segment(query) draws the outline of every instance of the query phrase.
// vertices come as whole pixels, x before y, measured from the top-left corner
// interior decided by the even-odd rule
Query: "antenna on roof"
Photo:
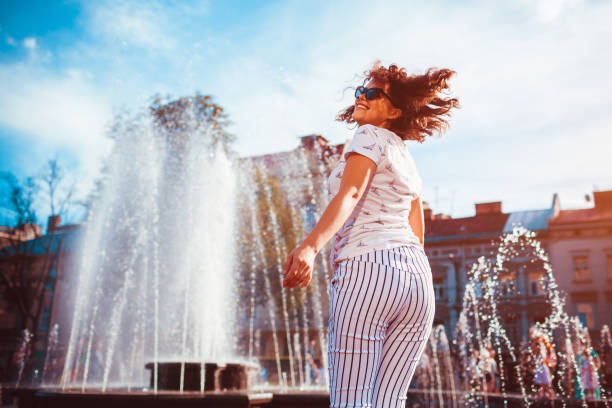
[[[435,208],[437,209],[439,208],[438,195],[438,186],[435,186]]]

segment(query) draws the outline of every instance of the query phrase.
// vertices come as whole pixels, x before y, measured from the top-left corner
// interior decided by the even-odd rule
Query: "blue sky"
[[[117,109],[142,109],[154,94],[181,96],[200,92],[212,95],[229,112],[240,155],[256,155],[296,148],[299,136],[318,132],[335,144],[351,138],[351,131],[333,119],[337,112],[351,102],[351,92],[342,91],[377,59],[405,66],[410,73],[419,73],[431,66],[452,68],[458,72],[451,85],[462,106],[451,119],[451,130],[441,138],[409,145],[424,182],[424,198],[438,212],[449,213],[456,217],[473,215],[473,203],[502,200],[504,211],[547,208],[554,192],[560,193],[562,208],[587,207],[583,197],[595,188],[611,189],[612,81],[609,74],[612,52],[604,39],[612,37],[612,2],[579,0],[439,1],[389,1],[376,5],[370,1],[94,1],[0,1],[0,168],[21,175],[33,174],[50,157],[60,157],[83,181],[81,194],[86,192],[111,146],[104,129]]]

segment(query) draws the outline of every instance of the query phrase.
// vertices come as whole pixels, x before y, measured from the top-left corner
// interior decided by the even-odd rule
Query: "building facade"
[[[567,293],[566,308],[569,314],[579,316],[582,322],[592,333],[591,337],[599,338],[597,332],[606,324],[610,326],[612,322],[612,191],[594,191],[593,196],[595,205],[591,208],[562,210],[549,221],[549,252],[559,286]]]
[[[436,297],[436,312],[434,324],[443,324],[447,332],[452,336],[461,310],[464,290],[468,280],[468,273],[479,257],[483,256],[494,262],[500,238],[518,225],[536,232],[536,237],[545,249],[548,241],[547,221],[559,211],[559,197],[554,194],[550,208],[546,209],[503,213],[501,202],[475,203],[475,215],[471,217],[455,218],[442,214],[434,214],[428,206],[424,206],[425,226],[425,249],[432,268],[433,280]],[[502,296],[500,300],[499,309],[511,339],[517,341],[526,338],[529,327],[535,322],[543,319],[545,308],[532,306],[545,304],[538,280],[545,271],[534,269],[521,259],[513,259],[510,266],[511,271],[502,277]]]
[[[70,299],[67,295],[63,283],[66,277],[78,273],[73,255],[80,239],[78,226],[74,225],[60,226],[60,220],[57,215],[49,219],[47,234],[43,235],[39,226],[22,225],[14,228],[15,232],[9,244],[0,247],[0,273],[3,279],[0,294],[0,382],[15,380],[15,367],[23,357],[19,353],[23,340],[23,331],[25,327],[33,334],[27,351],[32,371],[36,369],[42,373],[52,322],[61,322],[63,331],[68,331],[69,324],[63,319],[59,319],[57,315],[58,307],[64,307]],[[15,236],[22,239],[14,240]],[[11,230],[4,227],[4,231]]]
[[[425,234],[425,249],[431,265],[436,301],[435,323],[444,325],[449,337],[453,336],[461,310],[464,291],[472,265],[482,256],[495,260],[499,239],[518,225],[536,232],[536,237],[549,254],[554,273],[560,287],[567,295],[566,310],[570,315],[578,315],[594,336],[604,324],[610,325],[612,318],[612,191],[594,192],[595,207],[575,210],[561,210],[558,196],[554,194],[549,208],[503,213],[501,202],[475,203],[475,216],[458,218],[436,213],[424,202]],[[32,264],[27,273],[47,273],[41,304],[40,322],[37,326],[37,341],[32,352],[42,359],[52,322],[60,324],[59,353],[67,341],[71,319],[71,308],[78,268],[76,256],[83,235],[77,226],[59,226],[59,219],[50,220],[47,236],[42,236],[30,227],[14,229],[0,228],[0,247],[22,248],[27,244]],[[325,194],[322,190],[329,170],[342,153],[345,144],[331,145],[320,135],[302,136],[300,145],[296,150],[243,159],[266,167],[268,174],[278,180],[289,179],[298,196],[309,189],[320,198]],[[536,265],[527,265],[524,259],[513,259],[508,272],[502,277],[503,295],[499,307],[504,324],[513,342],[525,339],[531,325],[545,318],[548,309],[539,282],[544,270]],[[270,319],[269,305],[257,305],[253,324],[245,313],[238,320],[238,334],[243,352],[249,349],[274,372],[277,351],[282,361],[283,371],[287,370],[289,349],[282,314],[277,308],[273,325]],[[0,370],[10,365],[19,342],[19,322],[16,310],[0,295]],[[304,351],[306,340],[326,337],[328,305],[326,296],[322,296],[318,311],[311,310],[299,321],[308,320],[309,324],[290,334],[291,348]],[[317,207],[322,201],[305,200],[294,204],[304,213],[304,230],[310,230],[316,221]],[[0,264],[14,262],[6,248],[0,255]],[[288,316],[291,322],[297,321],[302,310]],[[44,263],[44,259],[54,259],[52,267]],[[315,355],[321,356],[324,351],[318,348]],[[250,324],[255,338],[251,340]]]

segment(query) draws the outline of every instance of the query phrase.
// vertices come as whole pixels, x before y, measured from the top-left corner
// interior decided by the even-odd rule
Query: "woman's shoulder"
[[[354,138],[367,138],[377,142],[381,145],[401,145],[405,147],[403,141],[397,134],[390,130],[385,128],[380,127],[370,124],[365,124],[357,127],[355,131]]]
[[[370,133],[374,134],[378,136],[388,136],[392,135],[398,138],[400,137],[392,131],[388,129],[370,124],[362,124],[364,125],[360,125],[356,128],[355,133]]]
[[[367,136],[371,138],[379,138],[381,134],[380,129],[380,128],[370,124],[363,124],[365,125],[361,125],[356,128],[354,134],[354,138],[359,137],[363,135]]]

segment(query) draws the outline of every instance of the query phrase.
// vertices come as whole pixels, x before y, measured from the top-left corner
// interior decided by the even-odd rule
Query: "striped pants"
[[[435,300],[430,266],[424,250],[417,246],[404,246],[385,250],[377,250],[356,257],[343,260],[337,264],[329,288],[330,300],[328,346],[330,390],[330,402],[332,407],[350,407],[395,408],[404,407],[409,384],[432,329],[435,306]]]

